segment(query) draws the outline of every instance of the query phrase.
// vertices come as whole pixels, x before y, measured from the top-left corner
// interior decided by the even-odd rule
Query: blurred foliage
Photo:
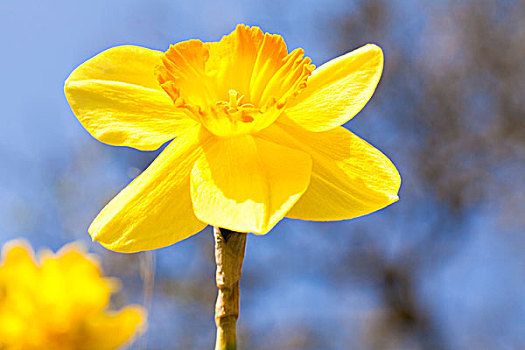
[[[517,228],[514,240],[522,243],[523,222],[519,214],[523,209],[525,154],[525,101],[522,96],[525,89],[525,1],[446,1],[430,5],[429,15],[421,26],[421,38],[409,38],[408,45],[399,45],[397,28],[410,19],[399,14],[404,10],[385,0],[360,1],[356,11],[334,25],[334,30],[339,31],[338,47],[344,52],[367,41],[377,42],[384,46],[386,58],[385,74],[373,105],[394,124],[398,138],[394,141],[411,165],[405,183],[401,200],[415,201],[414,206],[422,205],[421,198],[434,198],[436,205],[434,214],[413,212],[412,221],[431,221],[427,230],[416,232],[417,244],[410,243],[393,261],[387,262],[379,253],[360,261],[367,267],[366,271],[380,282],[384,308],[378,322],[371,325],[370,342],[365,348],[376,349],[454,349],[449,335],[443,334],[434,315],[429,311],[418,292],[418,275],[444,266],[449,258],[469,242],[465,237],[464,224],[474,210],[489,210],[499,217],[501,224]],[[421,181],[418,187],[407,178]],[[524,343],[515,343],[512,348],[521,348]],[[483,349],[492,349],[490,344],[484,344]]]

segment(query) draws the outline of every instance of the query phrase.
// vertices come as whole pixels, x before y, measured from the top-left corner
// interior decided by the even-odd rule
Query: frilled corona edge
[[[114,251],[133,252],[164,247],[197,233],[208,224],[242,232],[267,233],[284,217],[321,221],[350,219],[376,211],[396,201],[401,180],[398,172],[390,160],[377,149],[341,126],[359,112],[372,96],[382,74],[383,56],[380,47],[369,44],[332,60],[316,69],[301,48],[289,52],[281,36],[262,32],[259,28],[241,25],[218,42],[184,41],[171,46],[165,53],[135,46],[120,46],[104,51],[75,69],[66,81],[65,92],[72,109],[84,127],[98,140],[113,145],[134,147],[140,150],[153,150],[172,140],[153,163],[105,207],[88,229],[93,238]]]

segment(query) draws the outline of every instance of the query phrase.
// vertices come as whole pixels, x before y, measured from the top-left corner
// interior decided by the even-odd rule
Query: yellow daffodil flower
[[[110,295],[118,285],[116,280],[103,278],[98,263],[93,257],[88,255],[76,244],[65,245],[56,255],[48,251],[40,253],[40,259],[36,259],[32,250],[25,241],[11,241],[3,247],[0,268],[0,350],[110,350],[119,349],[131,340],[136,333],[143,330],[145,321],[145,312],[142,307],[134,305],[128,306],[117,312],[105,310],[109,302]]]
[[[236,231],[265,234],[283,217],[322,221],[349,219],[371,213],[396,201],[401,178],[391,161],[374,147],[341,126],[358,113],[372,96],[382,74],[383,56],[380,48],[370,44],[332,60],[316,69],[300,48],[289,53],[281,35],[264,34],[259,28],[240,25],[218,42],[184,41],[170,47],[165,53],[135,46],[122,46],[108,49],[84,63],[72,72],[65,84],[65,93],[74,112],[84,127],[99,141],[112,145],[133,147],[140,150],[154,150],[173,139],[152,164],[105,207],[88,229],[92,237],[108,248],[119,252],[134,252],[168,246],[200,231],[208,224]]]

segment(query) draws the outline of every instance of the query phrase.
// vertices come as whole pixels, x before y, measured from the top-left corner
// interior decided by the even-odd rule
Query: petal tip
[[[369,43],[359,48],[355,51],[360,50],[366,51],[368,52],[374,56],[373,61],[375,58],[380,65],[382,67],[384,63],[384,54],[382,48],[378,45],[374,43]]]
[[[93,228],[94,221],[88,229],[88,234],[91,236],[92,242],[99,242],[98,232]]]
[[[9,252],[13,249],[19,249],[24,250],[31,256],[35,255],[34,254],[33,247],[32,249],[30,242],[23,238],[19,238],[7,242],[2,246],[0,255],[2,258],[0,263],[4,262]]]
[[[372,43],[366,43],[368,44],[364,45],[364,48],[368,48],[366,49],[377,51],[377,52],[382,54],[382,49],[378,44]]]

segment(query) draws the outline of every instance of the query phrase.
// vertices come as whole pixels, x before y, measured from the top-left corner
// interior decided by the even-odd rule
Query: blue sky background
[[[157,154],[103,145],[91,137],[74,117],[63,94],[63,84],[70,72],[82,62],[109,47],[128,43],[165,51],[169,44],[192,38],[213,42],[231,31],[237,23],[256,25],[269,32],[282,34],[290,48],[302,47],[317,66],[342,53],[337,44],[337,22],[357,9],[359,2],[333,0],[321,1],[144,1],[132,0],[56,1],[0,0],[1,86],[0,157],[0,243],[24,236],[36,246],[57,249],[68,241],[81,240],[102,256],[107,272],[124,280],[123,300],[141,302],[140,257],[111,253],[90,242],[86,228],[105,203],[130,182]],[[350,257],[361,248],[364,235],[384,261],[403,261],[402,252],[420,239],[420,233],[436,223],[434,219],[442,209],[412,170],[415,166],[406,149],[414,147],[422,135],[408,121],[401,123],[403,101],[381,85],[371,103],[347,126],[389,155],[404,177],[400,201],[387,209],[357,220],[335,223],[310,223],[284,219],[267,237],[249,237],[244,273],[240,333],[246,343],[261,349],[370,349],[369,337],[384,305],[376,280],[353,270]],[[452,228],[462,232],[460,244],[453,244],[455,252],[435,266],[427,263],[415,277],[417,299],[430,314],[449,349],[525,349],[525,247],[523,219],[504,205],[510,201],[523,202],[523,157],[517,162],[511,159],[498,176],[503,183],[514,184],[512,198],[488,192],[489,200],[470,207],[462,222]],[[212,237],[209,229],[195,237],[156,252],[156,292],[152,302],[147,340],[150,349],[172,349],[201,348],[210,348],[214,337]],[[414,52],[412,57],[436,65],[436,75],[440,72],[439,51],[455,40],[446,27],[429,29],[430,20],[451,10],[430,1],[391,1],[389,42],[378,42],[385,50],[387,66],[396,62],[396,51]],[[364,45],[366,41],[348,43],[349,49]],[[278,339],[291,339],[290,332],[299,337],[288,344]],[[400,349],[419,349],[409,344]]]

